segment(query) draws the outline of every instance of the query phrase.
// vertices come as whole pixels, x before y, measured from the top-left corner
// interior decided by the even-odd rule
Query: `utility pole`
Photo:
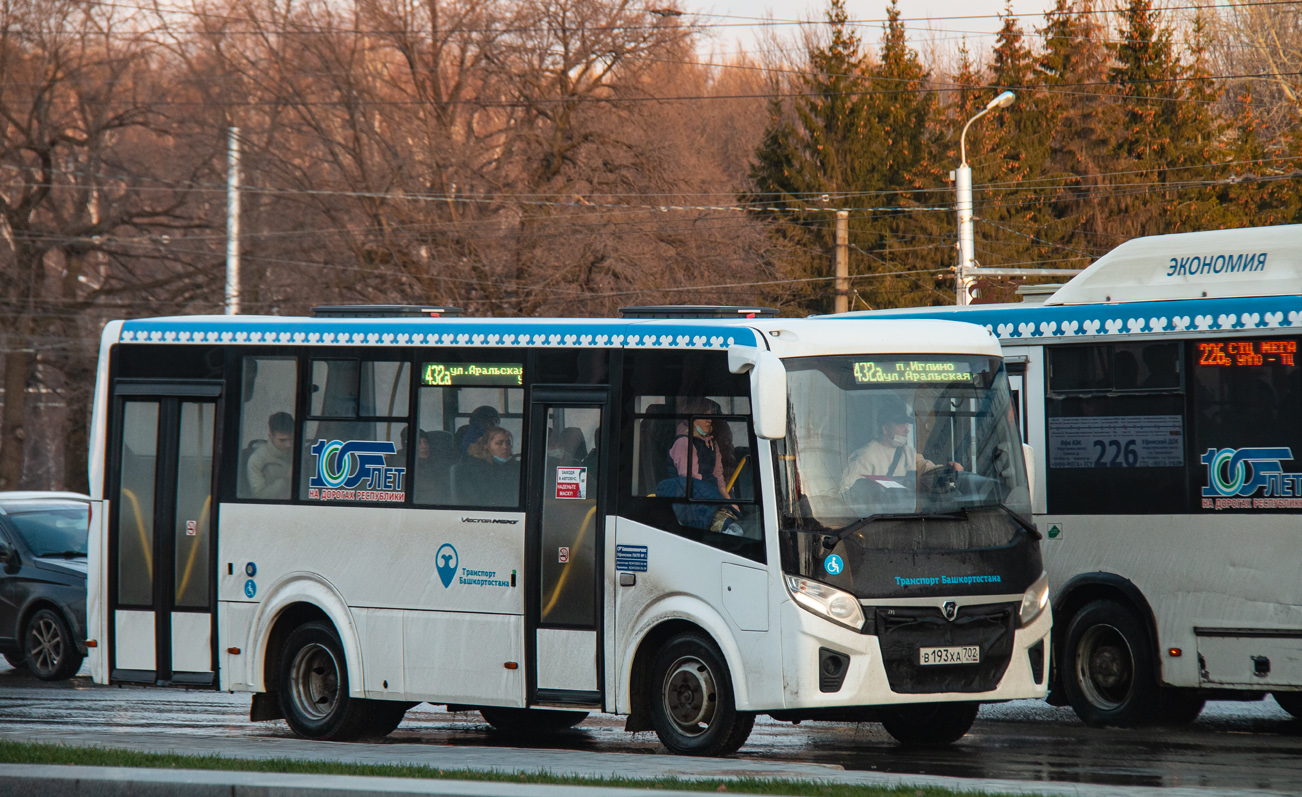
[[[848,249],[848,210],[838,210],[836,224],[835,281],[835,300],[834,309],[836,313],[843,313],[849,310]]]
[[[238,315],[240,308],[239,273],[240,270],[239,231],[240,216],[239,131],[238,127],[230,127],[228,138],[227,222],[226,284],[225,289],[225,315]]]

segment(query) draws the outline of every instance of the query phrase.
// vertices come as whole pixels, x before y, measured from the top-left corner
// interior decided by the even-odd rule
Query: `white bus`
[[[103,334],[93,415],[90,652],[95,682],[186,686],[252,692],[251,720],[284,719],[301,737],[339,739],[388,734],[417,701],[477,710],[498,729],[543,731],[572,725],[594,710],[626,715],[628,731],[654,730],[674,753],[723,755],[743,745],[755,717],[878,721],[904,743],[948,743],[967,733],[980,703],[1045,695],[1051,619],[1024,464],[998,341],[981,327],[957,323],[790,320],[752,308],[633,308],[621,319],[471,319],[426,308],[318,308],[317,317],[174,317],[110,322]],[[869,461],[881,445],[895,452],[888,467]]]
[[[1040,302],[877,313],[871,317],[963,320],[981,324],[999,336],[1019,405],[1024,437],[1038,454],[1034,518],[1045,534],[1044,555],[1054,596],[1055,634],[1054,698],[1065,699],[1088,724],[1107,725],[1192,721],[1207,699],[1259,699],[1270,693],[1291,714],[1302,717],[1302,467],[1302,374],[1296,354],[1302,334],[1302,225],[1177,234],[1138,239],[1122,244]]]

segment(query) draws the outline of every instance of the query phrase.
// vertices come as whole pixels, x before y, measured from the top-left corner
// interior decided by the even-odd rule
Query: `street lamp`
[[[1016,96],[1012,91],[1004,91],[989,102],[985,108],[970,119],[963,128],[960,138],[961,163],[956,171],[957,209],[959,233],[959,261],[956,273],[956,305],[967,305],[970,286],[974,279],[969,276],[969,270],[975,266],[973,225],[972,224],[972,194],[971,171],[966,161],[965,144],[965,135],[971,124],[990,111],[999,108],[1006,108],[1015,102]]]

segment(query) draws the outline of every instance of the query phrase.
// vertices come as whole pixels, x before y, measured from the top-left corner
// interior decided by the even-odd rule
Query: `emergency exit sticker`
[[[557,467],[556,499],[586,499],[586,467]]]

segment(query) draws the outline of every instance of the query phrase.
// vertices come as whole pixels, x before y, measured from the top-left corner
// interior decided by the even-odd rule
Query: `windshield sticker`
[[[973,380],[970,363],[962,361],[907,361],[879,363],[870,361],[863,361],[854,363],[854,374],[857,384],[920,383],[959,383],[970,384]]]
[[[997,575],[948,576],[943,575],[938,577],[929,577],[909,578],[895,577],[894,579],[898,586],[925,586],[948,585],[992,583],[1001,583],[1001,576]]]
[[[829,575],[836,575],[841,573],[844,568],[844,563],[842,559],[839,555],[832,554],[826,557],[823,562],[824,568]]]
[[[1207,467],[1207,485],[1202,488],[1202,509],[1302,509],[1302,473],[1285,473],[1281,462],[1293,460],[1291,447],[1208,449],[1199,460]]]
[[[351,440],[347,441],[319,439],[309,450],[316,458],[316,473],[309,479],[308,500],[337,500],[404,503],[406,495],[403,486],[405,468],[387,466],[386,456],[396,455],[396,445],[390,441]]]
[[[1181,415],[1159,415],[1155,416],[1110,416],[1055,418],[1049,419],[1049,468],[1136,467],[1184,467],[1184,440]]]

